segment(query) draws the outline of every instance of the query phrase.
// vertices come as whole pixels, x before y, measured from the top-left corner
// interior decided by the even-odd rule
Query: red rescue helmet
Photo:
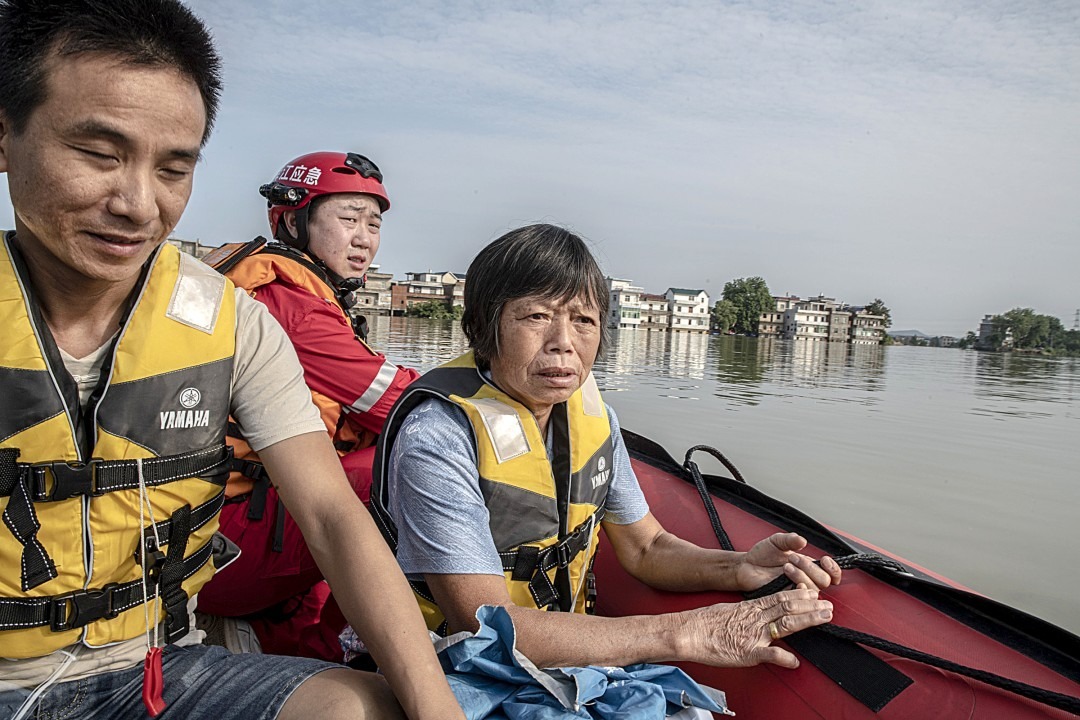
[[[383,213],[390,208],[389,198],[382,183],[383,176],[378,167],[369,159],[357,153],[317,152],[300,156],[283,167],[273,181],[260,187],[259,192],[268,202],[268,213],[272,234],[276,239],[304,251],[308,244],[307,221],[311,203],[318,197],[338,193],[363,193],[375,197]],[[282,221],[282,216],[287,209],[296,211],[297,238],[291,235]]]

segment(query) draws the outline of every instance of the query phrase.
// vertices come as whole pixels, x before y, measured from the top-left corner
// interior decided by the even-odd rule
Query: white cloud
[[[883,296],[900,325],[956,334],[974,326],[981,315],[1022,304],[1068,319],[1079,302],[1072,272],[1080,263],[1080,122],[1080,13],[1071,2],[866,3],[845,7],[818,3],[606,2],[501,3],[193,2],[193,8],[211,24],[227,59],[224,109],[179,233],[208,242],[233,241],[266,229],[258,188],[290,157],[316,149],[345,148],[369,154],[385,170],[393,203],[379,260],[391,272],[465,266],[482,243],[515,224],[542,218],[567,223],[594,241],[606,270],[656,290],[672,285],[704,286],[715,295],[733,277],[762,274],[776,292],[824,293],[857,302]]]

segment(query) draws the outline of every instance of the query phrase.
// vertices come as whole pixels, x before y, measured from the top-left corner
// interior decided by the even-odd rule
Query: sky
[[[715,301],[731,278],[763,276],[773,294],[826,295],[856,305],[881,297],[892,310],[893,328],[962,336],[985,314],[1026,306],[1073,324],[1080,300],[1080,9],[1075,1],[981,0],[974,2],[551,2],[409,2],[194,0],[189,5],[211,26],[225,61],[225,90],[219,120],[201,161],[189,207],[173,235],[211,245],[245,240],[268,231],[260,186],[297,155],[318,150],[349,150],[370,156],[383,170],[391,201],[376,262],[400,279],[407,272],[465,270],[480,247],[511,228],[539,221],[561,224],[588,239],[605,273],[662,294],[668,287],[705,289]],[[13,226],[5,179],[0,179],[0,228]]]

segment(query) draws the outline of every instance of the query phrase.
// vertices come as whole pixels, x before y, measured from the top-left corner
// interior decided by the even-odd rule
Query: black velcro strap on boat
[[[828,634],[815,627],[807,629],[785,638],[785,642],[802,657],[820,670],[854,698],[874,712],[879,712],[895,697],[914,682],[911,678],[857,644]]]
[[[911,678],[850,640],[815,627],[790,636],[787,641],[790,646],[857,700],[876,713],[913,682]],[[867,569],[875,567],[887,567],[894,570],[905,571],[904,567],[895,561],[877,555],[856,554],[834,558],[838,565],[845,570],[856,567]],[[769,583],[743,595],[748,599],[755,599],[791,588],[790,580],[783,574]]]
[[[102,588],[85,590],[54,596],[9,598],[0,598],[0,631],[46,626],[57,632],[78,628],[100,619],[109,618],[142,604],[144,600],[142,579],[138,579],[124,584],[111,584]],[[209,541],[182,562],[182,580],[189,578],[208,562],[212,555],[213,543]],[[148,585],[146,589],[148,601],[157,598],[158,586]]]
[[[820,669],[854,698],[876,713],[914,681],[884,661],[852,642],[826,635],[818,628],[809,628],[784,640],[808,662]],[[719,452],[706,446],[696,446],[686,453],[684,469],[689,473],[703,503],[713,530],[722,549],[732,551],[734,547],[722,524],[707,486],[698,466],[689,459],[694,451],[705,450],[719,459],[739,481],[746,483],[731,463]],[[790,586],[790,581],[782,575],[757,590],[743,595],[748,599],[757,598],[783,590]]]

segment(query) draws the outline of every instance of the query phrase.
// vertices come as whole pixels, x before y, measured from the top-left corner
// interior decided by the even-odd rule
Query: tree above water
[[[736,315],[734,325],[735,331],[742,334],[756,334],[761,315],[774,309],[774,301],[767,285],[762,277],[750,277],[737,279],[727,282],[724,287],[722,295],[724,301],[730,302],[735,307]]]
[[[992,331],[987,343],[991,349],[1010,347],[1020,350],[1040,350],[1072,354],[1080,353],[1080,332],[1066,329],[1059,318],[1037,313],[1031,308],[1015,308],[1001,315],[997,315],[992,318]]]
[[[713,328],[721,333],[726,333],[735,325],[738,314],[738,309],[730,300],[719,300],[713,307],[711,311],[711,323]]]
[[[866,306],[866,310],[872,314],[884,316],[884,326],[887,328],[891,326],[891,313],[889,309],[880,298],[875,298],[870,304]]]

